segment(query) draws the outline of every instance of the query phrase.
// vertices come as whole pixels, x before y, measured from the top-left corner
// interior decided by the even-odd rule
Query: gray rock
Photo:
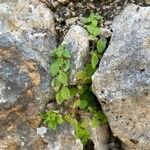
[[[64,124],[60,126],[55,130],[51,130],[44,127],[39,128],[37,129],[37,133],[41,136],[46,143],[48,143],[48,150],[83,150],[83,146],[80,140],[75,138],[74,136],[74,132],[72,128],[72,126],[71,128],[68,124]]]
[[[49,51],[56,47],[56,37],[54,27],[54,23],[52,13],[44,4],[37,0],[14,0],[10,1],[6,0],[0,0],[0,123],[1,121],[0,130],[0,149],[22,149],[26,150],[35,149],[46,149],[46,144],[43,143],[41,138],[36,132],[35,128],[39,125],[41,120],[36,114],[39,114],[45,107],[45,105],[50,98],[53,98],[53,91],[50,86],[49,65]]]
[[[112,33],[109,29],[103,28],[101,28],[101,33],[100,34],[103,38],[107,38],[111,37]]]
[[[109,141],[109,128],[108,124],[103,124],[105,125],[102,125],[96,128],[91,127],[91,140],[93,141],[94,145],[94,150],[109,150],[109,143],[108,145]]]
[[[150,0],[145,0],[145,3],[149,5],[150,5]]]
[[[134,5],[130,5],[117,17],[115,19],[113,23],[113,32],[111,42],[102,59],[99,68],[93,76],[92,78],[93,82],[93,90],[102,106],[103,110],[107,116],[112,130],[114,134],[120,138],[129,148],[127,149],[135,149],[146,150],[150,149],[150,7],[141,7]]]
[[[89,39],[87,31],[83,28],[78,25],[73,25],[75,26],[71,26],[71,27],[67,34],[64,38],[64,39],[63,43],[66,44],[67,49],[70,50],[72,57],[72,63],[70,79],[70,83],[72,84],[76,84],[76,73],[84,68],[86,64],[89,59]]]
[[[44,106],[46,101],[51,97],[53,97],[52,89],[49,89],[49,82],[50,80],[48,68],[49,66],[49,61],[48,52],[56,46],[56,41],[54,29],[54,24],[51,12],[41,3],[37,1],[33,1],[27,0],[28,1],[23,1],[1,2],[0,5],[0,63],[0,69],[1,67],[0,78],[1,82],[5,83],[5,86],[1,92],[1,103],[0,107],[8,107],[19,101],[19,97],[26,95],[28,100],[31,99],[27,96],[27,92],[33,95],[38,109],[42,109]]]

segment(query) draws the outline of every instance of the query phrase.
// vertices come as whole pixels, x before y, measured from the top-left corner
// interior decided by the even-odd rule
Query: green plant
[[[52,79],[51,84],[56,93],[56,100],[58,104],[60,104],[64,102],[66,100],[70,98],[70,91],[68,87],[69,73],[69,69],[71,65],[70,61],[71,55],[69,51],[65,48],[65,45],[60,45],[58,48],[54,49],[51,55],[52,59],[52,64],[50,66],[50,71],[53,78],[53,81]]]
[[[91,53],[91,59],[90,63],[86,65],[84,69],[76,73],[77,85],[69,85],[70,70],[71,64],[71,53],[67,50],[65,45],[61,45],[57,48],[52,51],[51,55],[52,61],[50,67],[50,72],[53,78],[51,84],[55,92],[55,96],[58,107],[58,111],[54,110],[42,113],[42,117],[44,124],[53,129],[56,129],[57,125],[62,124],[64,121],[69,123],[70,125],[74,127],[75,133],[75,137],[80,138],[84,145],[86,144],[90,138],[90,126],[97,127],[102,124],[107,122],[106,116],[101,112],[96,104],[96,98],[93,93],[91,87],[91,77],[97,69],[98,64],[105,49],[106,45],[105,40],[101,39],[100,34],[101,30],[100,28],[102,17],[97,14],[91,13],[91,15],[84,19],[85,27],[89,33],[91,45],[90,51]]]
[[[47,111],[49,112],[45,112],[41,114],[42,120],[43,118],[43,123],[49,127],[49,128],[56,129],[56,128],[58,124],[62,124],[64,121],[61,114],[60,115],[58,111]]]

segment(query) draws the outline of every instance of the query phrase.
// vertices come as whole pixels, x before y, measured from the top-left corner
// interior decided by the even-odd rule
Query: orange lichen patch
[[[20,54],[15,46],[11,46],[13,47],[5,48],[0,48],[0,59],[2,57],[4,59],[21,59],[21,55]]]
[[[41,117],[37,115],[35,116],[30,116],[27,120],[31,126],[32,128],[36,128],[40,125],[41,121]]]
[[[6,137],[6,138],[0,141],[0,149],[3,150],[5,149],[10,150],[17,150],[19,148],[16,141],[14,139]]]
[[[25,61],[21,64],[20,69],[20,71],[23,71],[28,73],[30,78],[31,78],[32,83],[34,86],[38,86],[40,84],[41,80],[40,75],[38,71],[38,68],[36,63],[32,61]]]
[[[0,119],[7,117],[9,113],[16,112],[21,110],[22,106],[19,105],[17,106],[16,107],[11,109],[7,111],[0,111]]]

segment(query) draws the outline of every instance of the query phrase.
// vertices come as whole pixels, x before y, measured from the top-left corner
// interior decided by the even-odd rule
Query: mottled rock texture
[[[83,150],[83,146],[80,140],[79,139],[75,139],[74,134],[73,128],[69,125],[65,123],[66,124],[64,124],[60,126],[58,126],[56,130],[46,129],[48,128],[42,127],[37,129],[37,133],[41,136],[46,143],[48,143],[47,148],[48,146],[48,150]]]
[[[127,149],[146,150],[150,150],[150,7],[141,7],[134,5],[130,5],[117,17],[115,19],[113,23],[113,32],[110,44],[103,57],[100,64],[99,68],[93,76],[93,90],[100,102],[104,111],[108,117],[111,128],[114,134],[120,138],[128,147]]]
[[[67,49],[71,52],[72,58],[72,62],[70,78],[70,83],[72,84],[76,84],[76,73],[84,68],[86,64],[89,59],[89,37],[87,31],[85,29],[78,25],[73,25],[75,26],[71,26],[70,30],[68,32],[64,38],[64,39],[63,43],[66,44]]]
[[[109,150],[109,143],[108,145],[109,141],[109,137],[110,139],[109,134],[109,128],[108,124],[103,124],[105,125],[102,125],[96,128],[91,127],[91,140],[93,141],[94,145],[94,150]]]
[[[45,149],[46,144],[42,141],[41,137],[37,135],[35,128],[40,124],[40,118],[36,115],[44,109],[45,105],[49,99],[53,97],[53,92],[50,86],[49,65],[49,51],[56,47],[56,40],[54,28],[54,23],[53,19],[52,14],[49,9],[38,0],[14,0],[10,1],[4,0],[0,1],[0,123],[0,150],[7,149]]]

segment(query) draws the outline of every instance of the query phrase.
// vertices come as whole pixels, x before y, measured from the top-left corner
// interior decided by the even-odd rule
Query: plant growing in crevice
[[[58,109],[42,113],[43,123],[52,129],[56,129],[58,125],[67,122],[74,127],[76,137],[81,139],[81,140],[85,145],[90,138],[90,127],[96,127],[107,122],[107,118],[102,112],[96,103],[97,99],[92,92],[91,85],[91,78],[97,68],[99,62],[105,49],[106,45],[106,41],[100,38],[100,25],[103,18],[97,14],[91,13],[91,15],[84,19],[85,27],[89,33],[90,41],[92,44],[90,51],[91,55],[91,59],[90,63],[86,65],[84,69],[76,73],[76,77],[77,81],[76,85],[69,85],[70,70],[71,64],[71,53],[67,50],[65,45],[61,45],[57,48],[52,51],[51,55],[52,61],[50,67],[50,73],[53,78],[51,84],[55,92],[56,101],[58,105]]]

